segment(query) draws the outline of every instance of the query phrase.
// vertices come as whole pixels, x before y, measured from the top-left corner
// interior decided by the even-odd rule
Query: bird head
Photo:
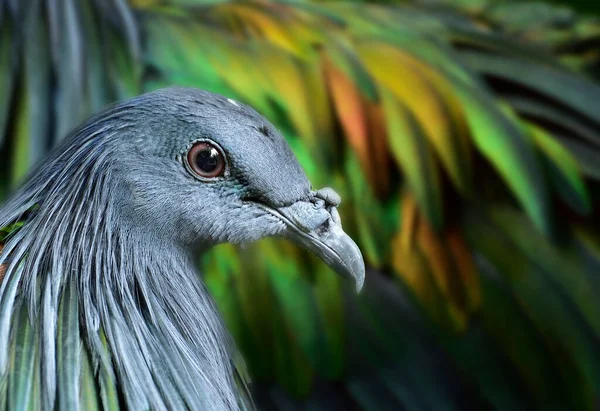
[[[305,174],[284,138],[265,118],[246,105],[219,95],[194,89],[169,88],[146,94],[118,105],[91,122],[98,131],[110,127],[114,132],[100,143],[115,153],[112,160],[120,214],[133,227],[143,230],[144,235],[162,238],[189,247],[206,248],[223,242],[236,243],[249,242],[269,236],[281,236],[289,238],[315,254],[341,275],[354,279],[359,290],[363,285],[365,271],[362,256],[357,246],[343,230],[336,208],[341,200],[332,189],[313,190]]]

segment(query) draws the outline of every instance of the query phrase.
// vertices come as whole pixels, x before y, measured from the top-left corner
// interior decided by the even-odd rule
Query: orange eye
[[[220,149],[208,142],[198,142],[188,151],[187,158],[188,163],[194,173],[203,178],[213,178],[223,175],[225,168],[225,159]]]

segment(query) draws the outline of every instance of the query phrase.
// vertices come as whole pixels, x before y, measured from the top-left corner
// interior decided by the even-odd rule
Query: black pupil
[[[215,171],[219,167],[220,163],[220,155],[218,151],[214,148],[210,147],[206,147],[198,153],[195,160],[197,168],[202,171],[206,173],[210,173]]]

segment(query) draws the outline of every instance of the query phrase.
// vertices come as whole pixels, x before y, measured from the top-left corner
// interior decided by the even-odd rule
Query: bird
[[[342,199],[330,188],[314,190],[283,137],[265,118],[243,103],[198,89],[174,87],[151,92],[113,105],[85,123],[34,168],[30,176],[0,210],[3,248],[0,258],[4,276],[0,286],[0,409],[35,409],[90,410],[97,409],[221,410],[254,409],[241,370],[243,365],[196,270],[193,255],[220,243],[245,243],[269,236],[283,236],[311,250],[339,273],[354,280],[360,291],[366,274],[360,250],[342,228],[337,207]]]
[[[84,118],[109,102],[170,85],[199,87],[251,105],[280,129],[313,184],[331,187],[345,199],[338,209],[346,232],[356,240],[365,260],[368,280],[360,294],[293,243],[265,239],[243,247],[227,244],[217,245],[196,262],[222,318],[246,361],[254,400],[263,410],[347,409],[351,410],[596,409],[600,390],[598,283],[600,149],[598,19],[556,4],[519,1],[394,0],[382,2],[286,2],[272,1],[214,2],[166,0],[63,0],[55,7],[33,0],[1,2],[0,67],[0,155],[10,161],[0,162],[0,196],[21,180],[29,168]]]

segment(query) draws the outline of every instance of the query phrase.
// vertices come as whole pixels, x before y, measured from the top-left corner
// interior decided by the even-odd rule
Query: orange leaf
[[[474,313],[479,307],[481,303],[481,292],[477,270],[473,261],[473,257],[458,229],[451,229],[447,234],[447,243],[455,264],[457,272],[461,279],[464,291],[467,301],[467,310]]]
[[[402,209],[401,214],[401,218],[402,228],[400,236],[401,240],[401,246],[409,251],[413,249],[418,223],[418,214],[417,205],[412,195],[408,194],[405,194],[402,199],[401,204]]]
[[[454,184],[459,190],[464,191],[468,185],[467,168],[468,160],[465,153],[465,136],[457,137],[455,123],[461,121],[461,111],[450,107],[458,104],[447,83],[439,73],[429,66],[402,50],[390,44],[372,41],[360,43],[357,47],[358,51],[367,69],[380,85],[388,89],[408,108],[418,121],[432,145]]]
[[[390,182],[390,168],[392,165],[390,159],[389,148],[387,138],[386,124],[384,111],[382,106],[373,104],[367,104],[366,109],[368,117],[369,131],[369,140],[371,144],[371,150],[373,161],[373,167],[375,190],[376,194],[381,197],[387,196]]]
[[[455,288],[456,285],[452,283],[453,272],[452,263],[446,250],[440,240],[437,234],[433,232],[426,220],[422,220],[419,224],[417,238],[419,246],[424,252],[432,269],[434,277],[438,286],[445,297],[453,301],[457,300],[457,294],[459,294]]]
[[[332,96],[333,104],[342,127],[348,142],[356,154],[363,168],[366,172],[369,181],[373,181],[373,166],[369,146],[367,127],[367,120],[362,98],[357,88],[353,83],[341,70],[337,69],[327,57],[323,54],[323,65],[325,77]]]

